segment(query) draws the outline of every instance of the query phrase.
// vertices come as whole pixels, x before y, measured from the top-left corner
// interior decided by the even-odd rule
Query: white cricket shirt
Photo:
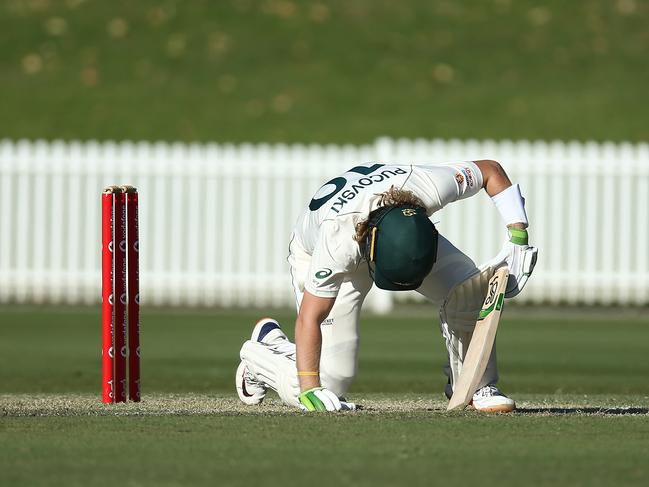
[[[313,295],[323,297],[336,297],[345,274],[355,270],[363,259],[359,245],[354,239],[356,223],[368,218],[369,213],[377,208],[381,193],[389,190],[391,186],[411,191],[423,201],[429,217],[449,203],[477,194],[483,185],[482,173],[473,161],[430,165],[406,165],[369,163],[357,166],[324,184],[313,197],[308,206],[298,218],[294,231],[294,237],[311,257],[310,269],[305,282],[305,289]]]

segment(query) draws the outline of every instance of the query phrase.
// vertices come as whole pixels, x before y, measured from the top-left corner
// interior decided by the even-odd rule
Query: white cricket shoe
[[[262,402],[266,394],[267,389],[261,381],[258,381],[242,360],[237,369],[235,377],[236,390],[241,401],[247,405],[257,405]]]
[[[494,385],[487,385],[477,390],[473,396],[471,405],[478,411],[483,412],[489,412],[493,413],[498,412],[511,412],[516,409],[515,401],[505,395]]]

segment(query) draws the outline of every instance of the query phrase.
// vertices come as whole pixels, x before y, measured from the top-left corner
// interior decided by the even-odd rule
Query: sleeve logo
[[[455,177],[456,181],[461,188],[466,180],[467,188],[473,188],[475,184],[474,176],[473,175],[473,171],[468,167],[462,167],[459,172],[456,173]]]
[[[318,279],[323,279],[331,275],[332,274],[332,270],[328,268],[323,268],[315,273],[315,277]]]
[[[472,168],[466,167],[462,169],[465,176],[466,176],[467,184],[469,187],[473,188],[475,185]]]

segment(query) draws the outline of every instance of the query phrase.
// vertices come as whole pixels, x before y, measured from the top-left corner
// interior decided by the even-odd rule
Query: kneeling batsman
[[[290,241],[289,265],[298,311],[295,327],[295,344],[288,339],[278,322],[269,317],[259,320],[240,352],[241,362],[236,373],[236,387],[241,400],[248,405],[260,404],[269,388],[275,390],[285,403],[309,411],[355,410],[355,405],[343,399],[357,372],[360,310],[365,297],[373,285],[388,291],[415,290],[439,308],[440,326],[448,352],[446,396],[450,398],[462,369],[462,365],[491,276],[498,267],[507,265],[509,272],[505,298],[515,297],[524,288],[535,266],[537,250],[528,243],[528,223],[520,188],[512,184],[502,167],[496,161],[483,160],[431,165],[398,165],[373,163],[357,166],[321,186],[299,218]],[[477,194],[482,188],[491,197],[507,228],[508,237],[501,253],[480,267],[438,232],[429,218],[448,204]],[[498,375],[495,346],[483,375],[477,386],[472,402],[473,408],[483,411],[512,411],[516,403],[497,388]]]

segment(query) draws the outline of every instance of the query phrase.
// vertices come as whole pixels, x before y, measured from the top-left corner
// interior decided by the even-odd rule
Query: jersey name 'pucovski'
[[[355,270],[362,258],[358,244],[353,238],[356,223],[367,218],[370,212],[377,208],[381,193],[385,192],[392,186],[411,191],[422,200],[429,216],[449,203],[474,195],[481,189],[483,183],[481,171],[473,162],[463,162],[432,165],[401,165],[370,163],[357,166],[329,181],[318,190],[297,221],[294,235],[306,252],[312,255],[309,273],[305,281],[305,288],[312,294],[323,297],[333,297],[337,295],[345,273]]]

